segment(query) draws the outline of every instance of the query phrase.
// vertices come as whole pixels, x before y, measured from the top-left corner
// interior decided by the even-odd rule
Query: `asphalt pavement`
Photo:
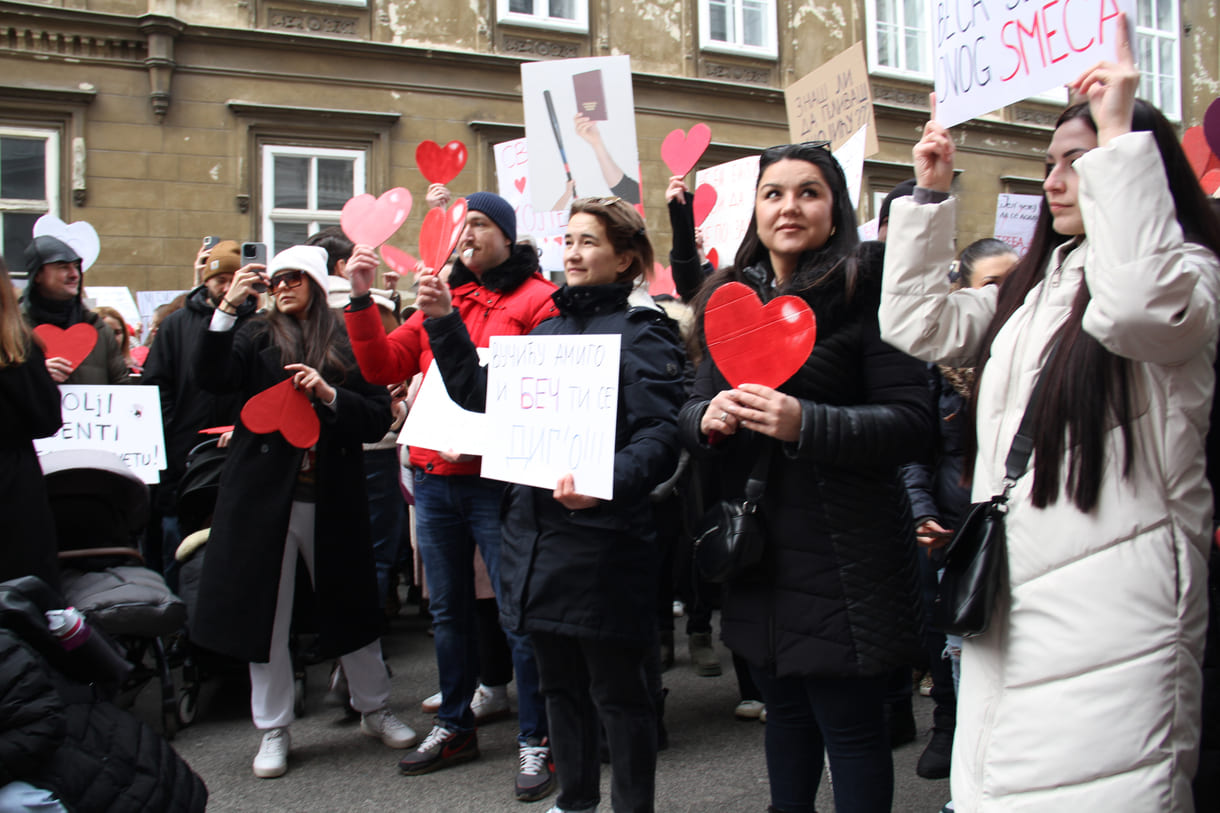
[[[196,722],[178,732],[172,744],[206,782],[210,792],[209,811],[294,811],[410,811],[414,813],[545,813],[554,803],[554,795],[535,803],[517,803],[512,792],[517,761],[514,719],[502,720],[479,728],[480,759],[427,775],[409,777],[398,773],[397,760],[403,755],[360,733],[358,724],[324,700],[328,666],[321,663],[308,671],[305,716],[294,722],[288,774],[277,779],[255,779],[250,765],[261,738],[249,719],[248,689],[240,677],[214,678],[203,684]],[[661,812],[713,811],[761,813],[767,809],[768,789],[763,748],[764,724],[737,721],[732,714],[738,698],[729,653],[718,643],[724,674],[716,678],[697,677],[693,671],[682,632],[684,619],[678,619],[677,664],[664,675],[669,692],[665,717],[671,744],[658,758],[656,809]],[[420,701],[437,690],[435,658],[426,622],[408,605],[383,640],[384,653],[393,671],[391,706],[422,738],[431,726],[431,718],[420,711]],[[919,779],[913,768],[927,740],[931,719],[931,701],[917,696],[915,705],[919,734],[915,742],[895,749],[895,812],[937,813],[949,796],[948,781]],[[151,721],[157,720],[155,686],[141,693],[135,709]],[[835,810],[828,778],[824,773],[817,809],[822,813]],[[610,813],[609,767],[603,770],[601,811]]]

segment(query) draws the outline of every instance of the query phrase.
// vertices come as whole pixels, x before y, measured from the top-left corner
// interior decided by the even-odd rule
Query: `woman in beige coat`
[[[1198,746],[1207,556],[1212,520],[1211,494],[1204,476],[1204,443],[1213,391],[1220,290],[1220,227],[1193,177],[1171,127],[1154,108],[1133,98],[1140,77],[1123,42],[1119,63],[1101,63],[1075,81],[1075,89],[1089,100],[1061,115],[1048,149],[1043,212],[1031,250],[1001,287],[949,292],[956,203],[949,195],[954,144],[946,129],[930,121],[914,151],[918,185],[915,197],[893,204],[880,320],[884,339],[927,361],[979,366],[972,499],[979,502],[1001,492],[1005,458],[1038,378],[1047,380],[1035,405],[1033,463],[1010,494],[1006,579],[988,632],[965,642],[952,769],[952,792],[957,811],[1188,811]]]

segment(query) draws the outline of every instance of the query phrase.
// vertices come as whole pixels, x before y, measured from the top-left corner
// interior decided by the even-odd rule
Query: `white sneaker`
[[[672,613],[675,618],[683,617],[685,614],[685,605],[683,601],[674,599],[672,607]]]
[[[428,714],[435,714],[440,708],[442,701],[442,692],[438,692],[424,699],[421,703],[421,712]]]
[[[737,719],[744,720],[755,720],[759,719],[765,709],[765,705],[760,701],[756,700],[742,700],[736,707],[734,711],[734,715]]]
[[[290,739],[287,727],[269,729],[265,732],[258,752],[253,762],[253,772],[255,776],[262,778],[275,778],[283,775],[287,769],[287,758],[290,747]]]
[[[396,717],[387,707],[386,707],[375,711],[362,714],[361,718],[360,729],[362,733],[368,736],[381,739],[382,743],[391,748],[404,749],[413,746],[418,740],[416,732]]]
[[[507,692],[507,686],[490,687],[480,683],[472,699],[471,708],[477,722],[484,723],[509,716],[510,710]]]

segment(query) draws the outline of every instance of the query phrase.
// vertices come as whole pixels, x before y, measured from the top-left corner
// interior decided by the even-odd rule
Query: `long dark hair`
[[[1082,282],[1065,325],[1057,332],[1058,349],[1041,374],[1045,381],[1037,403],[1030,404],[1034,436],[1032,503],[1041,509],[1056,502],[1062,490],[1081,512],[1088,512],[1096,507],[1105,466],[1105,438],[1109,427],[1119,426],[1124,444],[1123,476],[1128,477],[1134,456],[1133,411],[1131,400],[1131,362],[1109,351],[1082,329],[1082,317],[1091,297],[1087,284]],[[1169,122],[1152,104],[1136,99],[1131,129],[1151,132],[1161,157],[1178,220],[1187,241],[1200,243],[1220,255],[1220,222],[1212,211]],[[1071,238],[1054,231],[1048,205],[1044,201],[1030,249],[1009,274],[999,291],[996,314],[984,337],[977,372],[980,378],[990,358],[992,341],[1044,276],[1053,251]],[[1067,108],[1057,121],[1056,128],[1077,118],[1097,132],[1086,102]],[[972,476],[977,446],[976,432],[968,432],[963,479]],[[977,386],[971,399],[971,416],[977,415]]]
[[[302,274],[303,283],[310,286],[311,297],[303,319],[283,313],[273,308],[262,317],[272,341],[279,351],[282,364],[303,363],[317,370],[331,384],[341,383],[354,362],[349,340],[340,318],[328,307],[327,294],[309,274]]]

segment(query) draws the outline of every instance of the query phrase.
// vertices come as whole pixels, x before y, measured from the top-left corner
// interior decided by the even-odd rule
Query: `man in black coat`
[[[198,385],[192,366],[192,360],[217,306],[228,291],[234,275],[241,265],[239,244],[233,241],[222,241],[210,250],[204,266],[202,284],[189,293],[184,307],[171,314],[161,326],[144,369],[143,382],[160,388],[168,468],[162,473],[155,507],[161,518],[161,546],[164,574],[172,589],[176,589],[176,566],[174,555],[181,538],[176,502],[177,489],[184,470],[188,453],[201,439],[200,430],[234,424],[243,404],[237,394],[218,395],[205,391]],[[254,314],[258,301],[251,297],[237,309],[239,323]]]

